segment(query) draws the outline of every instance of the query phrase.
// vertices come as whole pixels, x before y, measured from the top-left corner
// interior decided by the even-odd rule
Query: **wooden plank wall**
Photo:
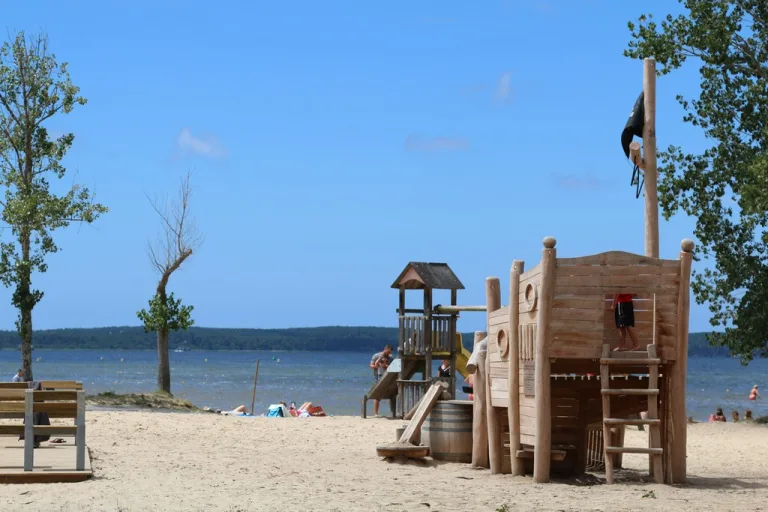
[[[538,294],[540,290],[541,264],[538,264],[530,270],[520,275],[519,300],[519,335],[520,373],[519,383],[520,405],[521,444],[535,446],[535,396],[525,396],[524,385],[526,378],[525,362],[532,362],[535,358],[536,338],[537,334]],[[532,364],[529,371],[535,371]]]
[[[579,418],[579,390],[557,385],[551,388],[552,420],[552,446],[574,446],[582,442],[580,429]]]
[[[508,358],[503,361],[498,349],[498,334],[502,329],[508,332],[509,312],[509,306],[505,306],[490,314],[489,318],[488,335],[488,349],[487,356],[490,360],[490,377],[491,399],[493,407],[508,407],[508,367],[509,365]],[[509,340],[509,334],[505,337]]]
[[[579,411],[579,390],[560,386],[552,388],[551,402],[552,406],[552,446],[571,445],[576,445],[580,442]],[[535,410],[533,398],[526,398],[526,405],[522,404],[524,398],[521,386],[521,445],[535,446]]]
[[[623,252],[609,252],[596,255],[577,258],[557,258],[556,263],[556,278],[551,327],[550,358],[600,358],[602,344],[607,342],[616,347],[620,339],[620,332],[615,328],[614,312],[609,309],[614,293],[634,294],[635,330],[642,350],[653,341],[653,296],[656,295],[656,337],[660,356],[665,360],[676,360],[677,307],[680,279],[680,262],[676,260],[660,260]]]

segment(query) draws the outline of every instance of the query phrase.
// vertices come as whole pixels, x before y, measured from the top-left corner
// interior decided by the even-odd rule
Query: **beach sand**
[[[0,485],[0,511],[270,511],[274,510],[323,511],[494,511],[506,504],[510,510],[760,510],[768,508],[768,428],[745,424],[697,424],[689,426],[688,485],[680,487],[635,482],[616,484],[561,482],[534,486],[529,477],[491,476],[488,470],[472,470],[467,463],[395,463],[376,457],[375,445],[394,441],[395,430],[403,421],[349,417],[294,419],[225,417],[210,414],[110,411],[88,411],[87,434],[95,477],[87,482],[70,484]],[[625,455],[625,467],[647,472],[647,456]],[[629,429],[626,444],[640,446],[647,442],[647,433]]]

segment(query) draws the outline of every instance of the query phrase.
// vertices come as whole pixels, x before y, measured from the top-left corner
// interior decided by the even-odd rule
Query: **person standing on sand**
[[[618,346],[614,351],[626,351],[639,350],[640,346],[634,328],[633,294],[614,294],[611,310],[614,310],[615,323],[620,332],[621,340]],[[628,334],[632,342],[632,346],[626,349],[626,340]]]
[[[23,370],[19,369],[12,379],[12,382],[16,383],[17,382],[24,382],[24,377]]]
[[[373,370],[374,378],[374,382],[378,382],[379,380],[393,360],[392,355],[392,346],[388,344],[384,346],[384,350],[373,355],[371,359],[369,367]],[[376,399],[374,401],[374,417],[379,417],[379,410],[380,400]]]

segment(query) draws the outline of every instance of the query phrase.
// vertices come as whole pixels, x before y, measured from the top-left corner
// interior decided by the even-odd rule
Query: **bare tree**
[[[166,201],[164,205],[150,199],[150,204],[161,220],[161,234],[154,243],[149,242],[147,251],[150,262],[160,275],[154,296],[149,302],[149,309],[138,311],[138,317],[144,324],[145,332],[157,331],[158,369],[158,389],[171,394],[168,334],[179,329],[185,330],[194,324],[191,314],[194,306],[183,306],[180,299],[175,299],[173,293],[167,294],[167,287],[170,278],[203,242],[196,220],[190,216],[191,172],[181,179],[178,197],[172,201]]]

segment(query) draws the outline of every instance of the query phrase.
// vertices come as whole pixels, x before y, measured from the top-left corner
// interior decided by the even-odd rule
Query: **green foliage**
[[[763,0],[681,0],[687,11],[676,17],[668,15],[658,25],[652,15],[641,16],[638,23],[628,23],[633,38],[624,54],[632,58],[655,57],[659,65],[658,74],[665,75],[690,62],[700,68],[701,87],[698,98],[689,100],[682,95],[677,97],[685,112],[684,121],[702,129],[712,147],[700,154],[688,153],[673,145],[660,154],[660,201],[666,219],[680,210],[697,219],[695,233],[700,243],[700,255],[711,259],[715,266],[694,274],[692,287],[698,303],[709,303],[712,325],[725,330],[711,335],[711,343],[726,346],[746,364],[756,355],[768,356],[768,230],[768,92],[768,3]]]
[[[194,324],[191,313],[195,306],[183,306],[180,299],[174,299],[174,294],[167,295],[156,293],[149,302],[149,310],[143,309],[137,313],[138,318],[143,322],[145,332],[153,332],[158,331],[173,332],[179,330],[186,330]]]
[[[65,63],[58,64],[55,55],[48,53],[46,37],[42,35],[27,39],[24,32],[19,32],[13,40],[0,46],[0,183],[5,189],[0,203],[2,220],[10,229],[15,240],[0,243],[0,281],[7,287],[15,287],[11,303],[20,311],[17,327],[22,338],[22,361],[28,376],[32,376],[31,368],[32,310],[43,297],[43,292],[31,287],[32,272],[47,272],[46,255],[57,252],[58,248],[53,239],[52,232],[73,222],[92,222],[107,210],[103,205],[93,203],[89,189],[74,185],[61,196],[50,191],[50,178],[62,179],[66,172],[62,160],[73,143],[74,135],[70,133],[51,140],[44,123],[55,115],[70,113],[76,105],[85,105],[86,101],[79,93],[79,88],[72,83]]]

